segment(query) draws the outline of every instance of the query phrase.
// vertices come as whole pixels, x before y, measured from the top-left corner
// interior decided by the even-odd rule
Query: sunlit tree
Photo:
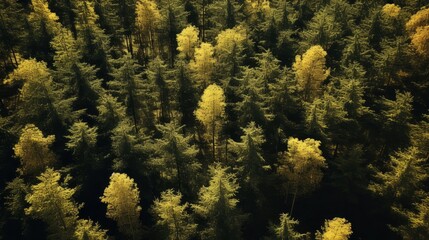
[[[216,60],[213,55],[214,54],[214,50],[213,46],[209,43],[202,42],[199,48],[195,48],[194,60],[191,61],[189,65],[190,69],[193,73],[195,80],[196,78],[198,88],[201,90],[205,88],[210,84],[212,80],[212,76],[216,62]]]
[[[210,178],[209,185],[201,187],[197,204],[192,205],[195,212],[207,220],[207,226],[201,233],[203,239],[225,239],[238,239],[240,236],[240,216],[237,211],[237,206],[238,200],[236,196],[239,186],[235,174],[229,172],[229,168],[223,167],[219,164],[209,167]]]
[[[316,234],[316,239],[321,240],[347,240],[353,232],[352,233],[351,223],[350,223],[344,218],[339,218],[337,217],[330,220],[326,220],[321,232],[318,231]]]
[[[48,231],[49,229],[51,239],[73,239],[73,235],[78,218],[78,211],[81,206],[75,203],[72,198],[76,191],[76,188],[67,188],[67,181],[60,181],[61,175],[59,171],[49,168],[38,177],[39,183],[35,184],[31,186],[31,192],[25,197],[30,206],[25,209],[25,213],[35,218],[40,219],[48,224]]]
[[[198,120],[203,124],[206,129],[207,135],[211,137],[209,139],[212,144],[212,148],[213,160],[215,160],[216,142],[220,132],[223,121],[225,109],[225,98],[224,93],[221,87],[217,86],[216,84],[212,84],[205,89],[200,101],[198,105],[198,109],[195,111],[195,115]]]
[[[43,133],[33,124],[30,124],[25,126],[20,137],[18,143],[14,147],[15,155],[20,158],[21,164],[20,172],[25,175],[30,174],[37,174],[43,171],[47,167],[53,165],[56,161],[56,157],[50,148],[52,144],[55,140],[55,136],[51,135],[44,137]]]
[[[171,188],[161,193],[160,198],[155,200],[152,208],[158,220],[156,224],[163,227],[167,230],[167,239],[172,240],[184,240],[189,239],[195,234],[197,225],[193,223],[189,213],[187,212],[189,205],[188,203],[181,204],[182,196],[180,192],[176,194]]]
[[[180,53],[179,52],[179,57],[189,60],[194,57],[195,48],[197,47],[198,41],[198,36],[199,32],[197,28],[191,25],[190,25],[185,28],[178,34],[177,35],[177,41],[178,45],[177,49]]]
[[[329,76],[330,70],[326,68],[325,64],[326,60],[325,58],[327,54],[325,50],[321,46],[317,45],[310,48],[302,55],[297,55],[293,68],[295,72],[296,77],[299,88],[303,93],[303,99],[307,101],[313,99],[317,94],[320,90],[322,82]]]
[[[294,197],[291,208],[291,213],[293,210],[296,196],[299,194],[304,194],[311,191],[319,184],[322,179],[323,175],[322,169],[326,167],[325,159],[322,155],[322,151],[319,149],[321,142],[313,139],[300,140],[296,138],[290,137],[287,142],[288,146],[287,151],[280,155],[278,170],[277,171],[280,176],[287,178],[287,191],[292,190]]]
[[[139,217],[141,210],[140,203],[139,190],[134,180],[123,173],[113,173],[110,178],[109,186],[105,188],[103,196],[100,198],[103,203],[107,204],[107,211],[106,216],[116,221],[120,231],[123,235],[130,239],[140,239],[141,229]]]

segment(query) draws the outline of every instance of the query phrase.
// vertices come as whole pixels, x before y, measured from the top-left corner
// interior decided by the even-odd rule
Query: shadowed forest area
[[[308,240],[385,239],[428,240],[429,233],[429,4],[426,0],[61,0],[0,0],[0,239],[33,239],[90,240],[112,239],[227,240]]]

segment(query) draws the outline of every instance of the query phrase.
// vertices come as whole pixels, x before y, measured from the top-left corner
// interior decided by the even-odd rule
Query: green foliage
[[[261,128],[256,126],[254,122],[250,122],[246,127],[242,129],[244,133],[241,137],[241,142],[237,142],[231,141],[231,150],[236,156],[232,159],[236,159],[240,174],[240,178],[253,189],[258,192],[259,186],[257,185],[261,183],[263,174],[265,169],[270,167],[265,165],[265,161],[262,155],[261,145],[265,142],[263,133]]]
[[[72,111],[72,104],[75,99],[66,97],[63,90],[54,82],[47,66],[45,62],[39,62],[34,59],[22,61],[14,72],[10,74],[6,82],[12,84],[19,83],[23,84],[20,92],[21,98],[21,102],[11,117],[10,124],[22,126],[28,123],[35,123],[43,130],[57,130],[66,124],[76,119],[78,113]]]
[[[194,146],[190,144],[191,136],[184,136],[181,132],[183,128],[174,123],[170,123],[163,125],[157,125],[158,128],[162,135],[162,138],[155,140],[153,148],[154,146],[155,157],[150,161],[156,170],[160,172],[160,177],[173,183],[177,183],[176,187],[184,193],[187,193],[192,190],[197,184],[196,180],[197,180],[198,172],[201,168],[201,164],[196,159],[197,150]]]
[[[153,211],[157,217],[157,225],[165,227],[167,231],[168,238],[166,239],[174,240],[178,239],[183,240],[189,239],[195,234],[197,225],[193,223],[190,216],[187,212],[189,205],[188,203],[181,204],[181,200],[182,196],[180,192],[176,194],[171,188],[161,193],[160,199],[155,199],[153,207]]]
[[[377,171],[375,177],[375,181],[368,186],[369,190],[399,203],[406,203],[415,198],[416,193],[420,188],[424,181],[428,178],[428,174],[425,167],[424,168],[425,159],[419,158],[418,153],[416,148],[412,147],[406,150],[398,152],[391,156],[389,164],[387,166],[387,171]]]
[[[208,225],[201,233],[201,237],[204,239],[238,239],[240,236],[240,218],[237,212],[237,207],[238,199],[235,198],[239,187],[236,176],[232,173],[228,173],[229,168],[223,167],[218,163],[209,168],[210,180],[208,186],[203,186],[200,191],[198,203],[193,205],[192,206],[195,212],[207,220]]]
[[[5,197],[5,204],[8,211],[15,217],[19,218],[23,218],[25,214],[24,210],[27,205],[27,202],[25,201],[25,197],[29,192],[31,187],[27,185],[22,178],[18,177],[14,179],[10,182],[8,182],[5,188],[7,194]]]
[[[66,147],[72,151],[74,156],[76,160],[86,164],[91,160],[90,158],[94,151],[97,140],[97,127],[89,127],[87,123],[79,121],[73,124],[69,130],[70,135],[66,136],[67,140]]]
[[[281,213],[280,216],[279,220],[279,224],[272,227],[272,231],[274,232],[275,238],[275,239],[284,240],[288,240],[303,239],[306,235],[307,234],[302,234],[297,232],[295,229],[296,225],[298,225],[300,221],[295,220],[287,213]]]

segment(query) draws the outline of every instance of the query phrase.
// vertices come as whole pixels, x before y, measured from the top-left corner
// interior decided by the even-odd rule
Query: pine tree
[[[186,23],[187,12],[186,12],[181,0],[160,0],[159,3],[161,15],[163,16],[160,26],[161,33],[162,33],[160,37],[162,42],[164,42],[164,45],[167,45],[168,52],[169,66],[173,68],[174,64],[175,56],[177,55],[177,51],[178,43],[176,37],[184,27]]]
[[[101,133],[109,132],[115,128],[121,121],[125,119],[126,113],[125,108],[116,98],[109,94],[105,94],[99,99],[99,103],[97,107],[99,114],[97,118],[98,125]]]
[[[241,125],[245,126],[251,122],[255,122],[258,126],[265,126],[267,121],[266,111],[266,107],[265,103],[263,99],[264,93],[263,82],[261,82],[261,79],[256,76],[256,72],[254,69],[246,68],[243,71],[243,76],[240,80],[240,85],[238,91],[239,95],[242,96],[242,101],[237,103],[236,107],[239,115],[238,119]]]
[[[170,122],[171,116],[171,91],[169,87],[169,82],[167,74],[167,67],[165,63],[158,57],[149,62],[148,68],[146,70],[146,74],[153,91],[155,91],[154,95],[157,102],[156,107],[159,112],[158,117],[160,123],[166,123]]]
[[[296,231],[295,228],[299,223],[299,221],[298,220],[294,220],[288,213],[281,213],[280,216],[279,220],[279,224],[272,227],[272,231],[274,232],[275,238],[275,239],[282,240],[290,240],[303,239],[306,235],[307,234],[302,234]]]
[[[243,179],[244,181],[253,191],[258,192],[259,190],[259,185],[262,181],[264,170],[270,166],[265,166],[265,160],[262,155],[261,145],[265,142],[263,133],[260,127],[256,126],[254,122],[251,122],[244,128],[241,130],[245,133],[241,136],[241,142],[232,142],[231,150],[235,152],[240,175],[240,179]]]
[[[28,123],[33,123],[38,125],[42,130],[52,132],[60,131],[66,124],[76,119],[79,113],[72,111],[73,98],[67,98],[64,93],[64,89],[62,89],[54,82],[45,62],[39,62],[34,59],[22,61],[14,72],[10,74],[6,82],[10,84],[23,83],[20,93],[21,98],[20,103],[14,113],[10,118],[9,121],[12,126],[22,126]]]
[[[25,216],[25,212],[24,210],[27,205],[27,202],[25,201],[25,197],[30,191],[30,186],[24,182],[24,178],[16,177],[11,181],[7,183],[6,182],[5,193],[6,193],[5,200],[5,208],[15,217],[21,219]]]
[[[52,39],[57,33],[61,29],[61,24],[57,21],[59,20],[58,16],[54,13],[50,11],[47,0],[31,0],[32,11],[28,16],[28,21],[31,27],[28,42],[29,40],[29,51],[31,56],[35,56],[39,60],[45,61],[49,63],[52,61],[52,50],[49,44]]]
[[[178,89],[176,98],[177,100],[177,108],[181,114],[180,123],[181,125],[185,125],[189,130],[195,126],[195,119],[194,112],[197,107],[198,103],[198,98],[197,100],[196,92],[194,86],[191,81],[189,71],[184,62],[177,63],[176,72],[176,81],[178,85]]]
[[[293,192],[294,197],[291,208],[291,213],[292,215],[296,196],[299,194],[304,194],[311,191],[319,184],[323,176],[322,168],[326,168],[325,158],[322,156],[322,152],[319,148],[321,142],[313,139],[300,140],[296,138],[290,137],[288,140],[288,150],[280,155],[279,165],[277,171],[281,177],[285,177],[288,181],[288,192],[290,187]]]
[[[165,227],[167,234],[167,239],[172,240],[184,240],[189,239],[195,234],[197,225],[193,223],[189,214],[187,211],[189,204],[187,203],[181,204],[182,197],[181,193],[175,193],[171,188],[161,193],[160,199],[156,199],[152,207],[153,211],[158,219],[156,224]]]
[[[352,233],[351,223],[350,223],[344,218],[339,218],[337,217],[330,220],[326,220],[321,232],[318,231],[316,234],[316,239],[319,240],[347,240],[353,232]]]
[[[31,186],[31,192],[26,197],[26,201],[31,205],[25,209],[25,213],[35,218],[40,219],[48,224],[48,231],[49,229],[51,239],[73,239],[73,235],[78,217],[78,211],[81,206],[75,203],[72,198],[76,191],[76,188],[67,188],[67,180],[60,181],[61,176],[60,172],[54,170],[49,168],[38,177],[39,183]]]
[[[51,135],[44,137],[43,133],[33,124],[27,124],[24,128],[18,142],[14,147],[14,151],[16,156],[20,159],[21,163],[21,167],[18,171],[25,175],[29,175],[38,174],[43,171],[47,167],[53,165],[56,161],[56,157],[50,148],[50,147],[55,140],[55,136]]]
[[[105,188],[103,196],[100,198],[103,203],[107,204],[107,211],[106,216],[116,221],[120,231],[124,236],[130,239],[140,239],[141,233],[141,229],[139,217],[142,208],[139,206],[140,198],[140,192],[134,180],[123,173],[113,173],[110,178],[109,186]]]
[[[198,183],[196,183],[198,172],[201,168],[201,164],[197,162],[196,158],[197,150],[194,146],[190,144],[191,136],[185,136],[181,133],[183,126],[181,128],[174,123],[169,123],[167,124],[157,126],[163,137],[155,140],[154,145],[155,157],[151,162],[160,173],[161,178],[165,179],[177,184],[175,187],[185,194],[192,193],[193,187]]]
[[[73,108],[76,110],[81,111],[85,110],[87,115],[93,115],[97,114],[97,102],[99,97],[104,93],[104,89],[101,88],[101,79],[97,79],[97,70],[95,67],[82,62],[82,52],[78,46],[78,42],[73,38],[72,33],[68,30],[63,28],[52,40],[51,44],[55,51],[54,60],[54,64],[55,70],[53,74],[55,80],[64,87],[66,96],[76,98],[73,104]]]
[[[200,101],[198,105],[199,106],[195,113],[196,118],[205,126],[206,132],[209,137],[209,141],[212,143],[212,147],[213,161],[215,161],[216,143],[219,138],[219,133],[223,123],[222,121],[224,117],[225,107],[225,98],[223,90],[218,86],[216,84],[212,84],[205,89]]]
[[[399,232],[404,239],[425,239],[429,237],[429,226],[427,220],[429,216],[429,197],[425,197],[419,202],[414,204],[417,211],[407,211],[406,213],[408,221],[406,225],[402,226],[395,230],[399,231]]]
[[[141,169],[142,157],[142,147],[140,139],[136,135],[135,129],[133,127],[132,123],[128,119],[124,119],[113,129],[111,134],[112,148],[111,150],[114,157],[114,161],[113,170],[121,170],[138,171]]]
[[[210,167],[209,171],[211,179],[208,186],[203,186],[200,190],[198,203],[192,206],[196,213],[206,219],[208,224],[207,228],[203,230],[201,234],[203,239],[221,239],[225,240],[230,239],[240,239],[240,216],[237,212],[237,206],[238,200],[235,196],[239,187],[235,174],[229,172],[229,168],[223,167],[218,163]]]
[[[330,75],[330,70],[326,69],[325,62],[325,58],[327,54],[325,50],[321,46],[317,45],[310,48],[302,55],[297,55],[293,68],[295,72],[299,90],[303,92],[303,99],[306,101],[313,99],[317,94],[320,90],[321,83]]]
[[[81,219],[77,221],[76,229],[74,233],[74,235],[75,239],[80,240],[101,240],[108,239],[107,233],[106,235],[107,230],[105,230],[101,229],[98,223],[95,223],[91,220],[90,220]]]
[[[144,59],[151,57],[152,58],[158,55],[156,48],[156,46],[158,39],[157,32],[161,24],[162,16],[155,1],[151,0],[138,0],[136,7],[136,14],[135,23],[137,34],[137,41],[139,44],[139,51],[142,52],[141,57]]]
[[[97,73],[97,77],[103,79],[105,84],[110,79],[110,75],[111,67],[109,61],[111,57],[110,54],[110,45],[108,36],[103,31],[98,24],[99,16],[95,12],[93,2],[86,0],[76,1],[74,10],[76,15],[76,26],[78,38],[77,39],[82,55],[82,60],[87,63],[96,66],[98,70]]]
[[[147,129],[153,129],[153,107],[152,109],[153,100],[150,96],[148,85],[143,82],[142,75],[140,72],[140,66],[133,60],[129,54],[118,60],[119,66],[115,69],[113,74],[114,78],[109,84],[112,94],[120,100],[125,105],[127,114],[131,117],[136,133],[143,126]],[[144,98],[147,101],[143,101]]]
[[[95,159],[91,159],[94,155],[95,146],[97,141],[97,127],[89,127],[87,123],[79,121],[74,123],[69,129],[70,135],[65,137],[69,140],[66,144],[67,148],[72,151],[74,156],[77,161],[82,163],[87,166],[91,165]]]
[[[417,192],[428,177],[428,174],[424,166],[425,159],[419,158],[417,149],[413,147],[406,150],[397,152],[390,157],[390,161],[385,172],[377,170],[374,181],[367,187],[373,192],[399,204],[407,204],[414,201]]]

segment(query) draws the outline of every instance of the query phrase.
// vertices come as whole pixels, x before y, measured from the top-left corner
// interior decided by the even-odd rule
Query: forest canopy
[[[362,239],[429,239],[429,4],[424,0],[78,0],[0,0],[0,239],[117,239],[222,240],[251,239],[272,240],[310,239],[331,240]]]

